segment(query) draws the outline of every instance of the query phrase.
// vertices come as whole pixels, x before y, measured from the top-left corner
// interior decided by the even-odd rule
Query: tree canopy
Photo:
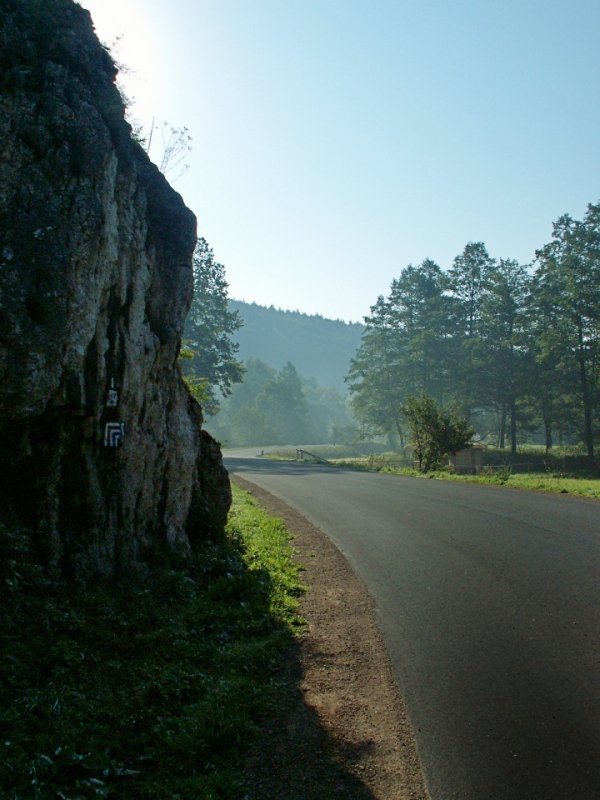
[[[192,304],[184,328],[185,343],[183,369],[189,384],[204,406],[207,413],[215,413],[219,406],[217,389],[223,397],[229,395],[233,384],[242,380],[243,370],[241,362],[235,358],[238,348],[232,337],[242,324],[239,314],[228,309],[228,286],[223,265],[216,261],[212,250],[205,239],[199,237],[193,259],[193,281],[194,291]]]
[[[365,319],[365,331],[347,376],[355,414],[373,433],[404,439],[407,422],[408,398],[425,394],[442,406],[453,405],[475,426],[480,437],[492,436],[501,447],[507,439],[515,455],[518,438],[543,429],[547,448],[557,436],[560,441],[582,442],[589,457],[593,457],[598,428],[600,366],[600,204],[589,205],[584,219],[578,222],[565,214],[554,224],[552,240],[537,252],[534,265],[523,265],[510,258],[492,258],[482,242],[469,242],[447,272],[430,260],[404,268],[391,285],[389,296],[380,296]]]

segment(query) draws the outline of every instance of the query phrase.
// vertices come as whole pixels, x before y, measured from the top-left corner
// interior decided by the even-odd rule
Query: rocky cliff
[[[201,428],[202,414],[180,378],[177,361],[183,322],[192,299],[191,259],[196,237],[195,218],[131,136],[115,81],[116,67],[95,36],[88,12],[69,0],[0,0],[0,518],[31,530],[38,553],[53,573],[85,580],[95,574],[115,574],[144,563],[152,552],[167,546],[188,550],[198,540],[221,532],[230,502],[229,484],[217,446]]]

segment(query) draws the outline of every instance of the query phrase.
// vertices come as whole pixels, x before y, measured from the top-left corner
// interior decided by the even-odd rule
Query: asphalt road
[[[380,625],[413,725],[432,800],[600,800],[600,503],[563,496],[549,496],[499,488],[356,472],[284,462],[271,462],[231,452],[225,461],[227,468],[283,499],[329,535],[344,552],[375,598]]]

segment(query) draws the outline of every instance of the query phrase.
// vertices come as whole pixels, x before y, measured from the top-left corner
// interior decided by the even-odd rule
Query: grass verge
[[[512,472],[509,464],[495,463],[489,466],[487,474],[471,475],[458,474],[449,470],[439,470],[423,473],[406,465],[406,457],[402,454],[391,452],[378,453],[367,455],[337,457],[332,448],[321,447],[313,446],[313,450],[327,457],[329,465],[361,471],[377,472],[423,478],[496,485],[502,485],[525,490],[549,493],[558,493],[600,499],[600,478],[590,477],[598,471],[581,465],[587,462],[579,456],[570,458],[575,474],[561,474],[560,461],[568,461],[563,455],[555,458],[556,463],[551,471],[535,463],[528,464],[529,472]],[[295,459],[295,450],[280,448],[276,451],[265,453],[265,458],[276,460],[286,460]],[[522,457],[532,459],[531,452],[541,461],[540,453],[536,451],[527,451]],[[507,457],[500,450],[495,460]]]
[[[298,597],[302,589],[284,524],[264,514],[248,494],[234,486],[234,501],[226,539],[220,544],[206,543],[188,568],[172,564],[157,571],[150,580],[77,592],[47,581],[31,558],[24,533],[0,528],[0,646],[3,656],[0,666],[0,796],[9,800],[79,800],[83,798],[224,799],[238,797],[244,756],[260,724],[273,706],[285,653],[302,621],[297,616]]]
[[[362,460],[358,463],[353,463],[351,459],[335,462],[340,466],[358,469],[414,477],[453,481],[506,486],[519,489],[548,493],[558,493],[600,499],[600,479],[595,478],[573,477],[544,473],[522,473],[512,474],[509,467],[495,470],[489,474],[471,475],[462,475],[446,470],[439,470],[423,473],[411,468],[388,466],[380,466]]]

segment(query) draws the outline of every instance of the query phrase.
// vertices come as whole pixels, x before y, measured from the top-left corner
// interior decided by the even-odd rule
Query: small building
[[[456,473],[461,474],[476,474],[480,472],[483,465],[483,454],[485,449],[485,445],[479,444],[474,444],[459,451],[455,454],[449,456],[449,466],[453,468]]]

